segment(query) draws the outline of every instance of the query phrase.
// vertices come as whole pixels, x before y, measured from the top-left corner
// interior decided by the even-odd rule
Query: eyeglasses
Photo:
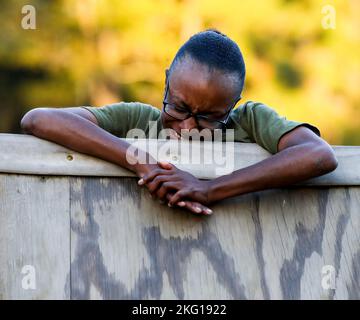
[[[173,104],[167,102],[166,99],[168,94],[169,88],[169,81],[167,81],[165,94],[163,102],[163,109],[166,114],[175,119],[182,121],[187,119],[193,116],[198,126],[202,128],[215,129],[225,129],[232,110],[241,98],[241,97],[237,98],[235,102],[230,109],[226,115],[226,119],[222,120],[212,119],[206,116],[192,113],[192,112],[186,109]]]

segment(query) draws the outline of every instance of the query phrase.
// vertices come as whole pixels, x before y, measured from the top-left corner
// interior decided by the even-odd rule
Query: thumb
[[[172,168],[172,164],[166,161],[162,161],[164,160],[158,162],[158,163],[161,168],[166,169],[170,169]]]

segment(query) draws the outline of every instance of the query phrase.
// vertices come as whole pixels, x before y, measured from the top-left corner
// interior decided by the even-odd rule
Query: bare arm
[[[287,186],[312,178],[326,174],[336,169],[338,163],[334,153],[330,145],[306,127],[300,126],[282,137],[279,142],[278,147],[278,153],[260,162],[253,165],[236,171],[230,175],[224,176],[213,180],[209,190],[211,202],[246,193],[267,189]]]
[[[21,120],[21,127],[24,132],[56,143],[75,151],[103,159],[128,169],[136,173],[140,177],[159,167],[157,164],[139,164],[133,165],[128,162],[126,153],[130,144],[124,140],[113,135],[99,127],[95,116],[89,111],[80,107],[74,108],[37,108],[29,111]],[[191,201],[186,201],[184,208],[198,214],[203,213],[208,214],[210,209],[200,203]],[[147,156],[143,151],[142,157]],[[139,150],[139,157],[141,151]]]
[[[185,199],[191,199],[205,204],[209,204],[227,198],[234,196],[266,189],[287,186],[292,184],[328,173],[336,169],[338,162],[330,145],[306,127],[301,126],[284,135],[280,140],[278,146],[278,152],[270,157],[255,164],[209,181],[202,181],[170,164],[168,170],[155,170],[147,174],[143,177],[142,182],[148,187],[149,191],[160,198],[166,196],[170,190],[177,190],[168,203],[173,204]]]
[[[131,165],[126,158],[126,152],[130,144],[123,140],[113,135],[99,127],[95,116],[89,111],[83,108],[78,107],[74,108],[37,108],[29,111],[21,120],[21,126],[24,132],[56,143],[64,146],[72,150],[100,158],[128,169],[140,176],[152,169],[150,165]]]

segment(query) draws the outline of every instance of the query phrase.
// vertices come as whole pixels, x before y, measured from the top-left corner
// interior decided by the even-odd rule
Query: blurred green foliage
[[[39,106],[57,107],[87,105],[102,105],[119,101],[142,101],[161,108],[164,80],[164,69],[169,66],[179,46],[194,33],[209,28],[217,28],[237,42],[244,53],[247,70],[244,99],[264,102],[289,119],[309,122],[317,126],[330,144],[360,144],[360,0],[339,1],[303,0],[232,0],[138,0],[134,1],[116,0],[79,0],[25,1],[1,1],[0,22],[0,132],[20,132],[19,123],[23,114],[30,109]],[[24,30],[21,26],[22,15],[21,10],[24,4],[32,4],[36,10],[36,30]],[[336,29],[325,29],[321,23],[324,16],[321,12],[323,6],[331,4],[336,10]]]

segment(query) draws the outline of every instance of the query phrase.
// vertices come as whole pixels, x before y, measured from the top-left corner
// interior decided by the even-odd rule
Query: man
[[[272,109],[261,103],[247,102],[233,110],[240,98],[244,83],[245,67],[242,55],[236,43],[217,30],[206,30],[191,37],[178,51],[166,75],[164,102],[162,111],[143,103],[117,103],[101,107],[49,108],[37,108],[27,113],[20,123],[25,132],[57,143],[74,150],[107,160],[133,171],[140,177],[139,185],[145,185],[154,196],[167,202],[169,206],[180,206],[200,215],[213,213],[207,206],[212,203],[226,198],[246,193],[265,189],[285,186],[330,172],[336,169],[337,161],[330,145],[321,138],[319,130],[310,124],[292,121],[280,116]],[[123,140],[129,130],[136,128],[144,130],[148,136],[150,121],[155,121],[159,130],[166,128],[173,129],[178,139],[185,130],[202,129],[234,129],[235,141],[246,142],[255,142],[274,155],[256,164],[209,181],[200,180],[168,163],[144,164],[139,163],[132,165],[126,160],[126,152],[129,144]]]

